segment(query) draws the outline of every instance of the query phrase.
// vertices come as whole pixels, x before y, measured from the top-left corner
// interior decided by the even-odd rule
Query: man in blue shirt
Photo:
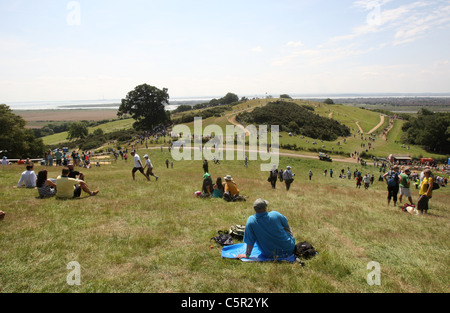
[[[246,254],[241,254],[236,257],[240,259],[245,258],[249,258],[256,241],[263,255],[270,258],[287,257],[294,253],[295,245],[295,240],[289,227],[287,218],[278,212],[275,211],[267,212],[268,201],[261,199],[257,199],[254,204],[255,215],[249,217],[246,226],[244,236],[244,241],[247,245]]]

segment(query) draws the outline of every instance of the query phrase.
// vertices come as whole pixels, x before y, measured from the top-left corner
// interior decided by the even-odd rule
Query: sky
[[[0,102],[112,99],[121,99],[137,86],[145,83],[161,89],[168,88],[171,99],[191,97],[217,97],[232,92],[240,96],[294,94],[393,93],[450,93],[450,0],[405,1],[399,0],[227,0],[160,0],[83,0],[75,1],[53,0],[0,0]]]

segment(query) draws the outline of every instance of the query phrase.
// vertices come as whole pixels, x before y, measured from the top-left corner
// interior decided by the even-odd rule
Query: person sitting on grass
[[[241,254],[236,257],[239,259],[246,258],[250,258],[251,253],[255,244],[256,243],[264,256],[268,258],[282,258],[291,256],[295,250],[295,240],[294,238],[286,217],[276,211],[267,212],[268,202],[263,199],[259,199],[254,202],[253,207],[256,214],[249,217],[245,229],[243,242],[247,244],[246,254]]]
[[[85,177],[83,173],[75,170],[74,167],[75,166],[71,163],[70,162],[67,166],[68,170],[69,168],[69,173],[68,177],[70,178],[79,179],[84,181],[85,179]]]
[[[209,173],[205,173],[203,176],[202,191],[202,197],[210,197],[213,192],[213,182],[210,174]]]
[[[82,190],[91,196],[96,196],[99,192],[98,190],[92,192],[89,188],[87,184],[82,180],[71,178],[68,176],[71,171],[67,168],[62,168],[62,175],[57,177],[56,184],[57,192],[56,194],[57,198],[66,199],[77,198],[81,196],[81,190]],[[79,185],[76,188],[75,185]]]
[[[56,195],[56,180],[48,179],[48,174],[47,170],[43,170],[38,173],[37,180],[36,184],[40,198],[48,198],[52,197]]]
[[[36,183],[37,177],[34,171],[34,168],[33,164],[26,166],[26,170],[22,173],[16,188],[22,188],[24,184],[26,188],[34,188],[36,187]]]
[[[237,198],[239,197],[240,192],[236,184],[231,176],[232,175],[226,175],[228,176],[224,177],[225,182],[224,187],[224,194],[223,196],[224,200],[229,201],[233,201]]]
[[[224,189],[224,185],[221,177],[218,177],[214,186],[213,185],[213,190],[212,197],[215,198],[221,198],[223,197]]]

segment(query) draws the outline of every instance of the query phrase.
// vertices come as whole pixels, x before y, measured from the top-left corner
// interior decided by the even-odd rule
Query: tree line
[[[432,111],[422,108],[416,117],[410,117],[409,121],[404,124],[402,128],[403,132],[402,143],[408,144],[419,145],[431,152],[442,154],[450,154],[450,113],[433,113]]]
[[[45,147],[42,139],[37,139],[31,129],[25,129],[26,122],[23,118],[13,113],[9,106],[5,104],[0,104],[0,156],[6,156],[11,159],[30,157],[37,157],[43,155]]]
[[[314,108],[310,106],[300,105],[290,102],[280,101],[270,102],[266,107],[256,108],[254,111],[241,113],[237,115],[236,119],[243,124],[266,125],[280,125],[280,131],[290,132],[301,135],[320,140],[331,141],[335,140],[339,137],[346,137],[350,135],[350,129],[346,126],[341,124],[335,120],[322,117],[314,113]]]

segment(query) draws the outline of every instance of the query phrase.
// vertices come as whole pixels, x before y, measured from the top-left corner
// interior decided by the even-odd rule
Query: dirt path
[[[238,127],[242,129],[243,129],[246,134],[247,138],[248,137],[250,136],[250,132],[241,124],[236,121],[236,115],[233,115],[227,118],[228,122],[229,122]]]
[[[386,141],[387,141],[387,137],[389,133],[392,129],[394,126],[394,121],[391,121],[388,127],[384,133],[383,132],[382,138]]]
[[[298,158],[307,159],[314,159],[319,160],[318,156],[312,155],[305,155],[290,153],[279,152],[279,156]],[[335,162],[354,163],[358,163],[355,159],[349,158],[340,159],[336,158],[332,158],[334,163]],[[137,150],[160,150],[160,147],[149,147],[148,149],[140,148],[135,149]],[[224,147],[222,151],[237,151],[238,148],[228,148]],[[264,153],[263,151],[249,150],[247,150],[248,147],[246,146],[246,153],[255,152],[260,153]],[[193,147],[186,147],[184,148],[192,150],[195,148]],[[265,152],[269,155],[270,153]]]
[[[246,134],[247,137],[250,136],[250,132],[241,124],[236,121],[236,115],[242,112],[244,112],[249,111],[254,109],[254,107],[252,107],[236,112],[231,113],[227,115],[226,115],[228,122],[244,130]]]
[[[380,115],[380,123],[372,129],[372,130],[367,133],[370,134],[371,134],[378,130],[384,123],[385,121],[385,117],[384,115]]]
[[[359,129],[361,134],[364,134],[364,132],[359,123],[360,122],[356,122],[356,124]]]

